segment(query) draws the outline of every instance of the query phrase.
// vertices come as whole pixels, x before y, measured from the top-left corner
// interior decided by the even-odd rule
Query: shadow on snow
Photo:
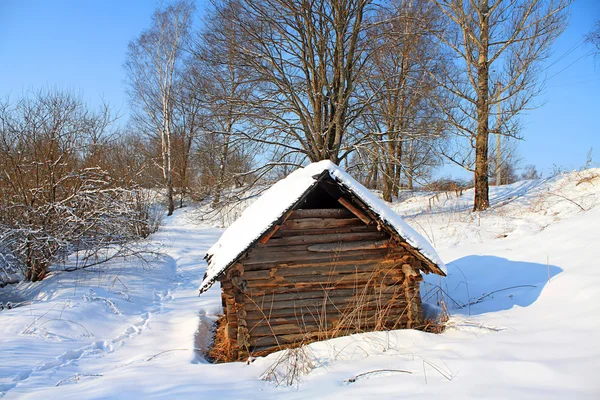
[[[428,276],[422,286],[422,294],[424,302],[434,305],[440,297],[436,286],[441,287],[449,310],[452,314],[465,314],[474,315],[511,309],[513,306],[528,307],[536,301],[545,285],[555,276],[563,270],[557,266],[520,261],[516,261],[494,256],[485,256],[473,255],[460,258],[447,265],[448,269],[448,277],[443,278]]]

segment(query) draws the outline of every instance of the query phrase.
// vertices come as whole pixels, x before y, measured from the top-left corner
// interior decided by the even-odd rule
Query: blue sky
[[[151,15],[158,2],[134,0],[55,0],[51,1],[13,0],[0,0],[0,96],[17,97],[28,91],[44,87],[66,88],[79,93],[92,104],[98,104],[103,100],[108,101],[114,109],[124,114],[127,108],[127,97],[125,90],[123,64],[128,43],[149,25]],[[593,148],[594,160],[600,163],[600,56],[587,55],[593,49],[580,40],[592,29],[596,20],[600,19],[600,0],[575,0],[572,6],[570,24],[554,46],[554,55],[545,65],[548,80],[545,91],[535,100],[540,107],[522,116],[524,141],[519,143],[519,151],[525,164],[535,164],[547,176],[555,165],[569,169],[584,166],[588,149]],[[441,173],[468,176],[456,168],[445,168]],[[201,9],[205,1],[198,1]]]

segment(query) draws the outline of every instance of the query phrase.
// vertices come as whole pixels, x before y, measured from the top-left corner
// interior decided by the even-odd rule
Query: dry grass
[[[575,186],[578,186],[582,184],[587,183],[594,185],[594,183],[593,183],[599,176],[599,175],[594,173],[592,174],[588,174],[585,176],[579,178]]]
[[[211,362],[218,363],[236,361],[238,356],[237,352],[234,348],[231,340],[228,340],[226,330],[227,324],[226,318],[223,314],[216,322],[217,326],[213,343],[207,355],[207,360]]]
[[[398,266],[378,268],[372,272],[367,283],[356,284],[352,287],[344,285],[343,289],[351,289],[354,293],[350,300],[339,307],[329,298],[338,288],[335,281],[322,287],[323,292],[321,300],[315,300],[316,306],[299,308],[294,311],[295,324],[299,327],[298,340],[292,343],[280,343],[280,338],[275,333],[271,333],[277,344],[249,352],[249,357],[264,356],[279,350],[285,350],[286,357],[296,357],[295,363],[299,362],[298,355],[294,352],[288,354],[287,350],[302,348],[309,343],[360,333],[408,328],[421,330],[432,333],[442,333],[448,313],[438,318],[424,320],[419,299],[407,299],[405,293],[406,287],[400,282],[393,286],[383,285],[382,283],[392,271],[397,271]],[[227,338],[225,316],[218,320],[214,344],[207,357],[214,362],[240,361],[240,354],[235,346],[236,341]],[[247,296],[246,301],[255,305],[261,311],[263,319],[261,323],[270,327],[272,305],[265,296],[261,304],[257,304],[252,297]],[[398,307],[400,302],[409,302],[403,309]],[[282,365],[283,361],[279,360],[275,364]],[[280,375],[278,379],[282,379],[284,375]],[[418,291],[414,296],[419,296]]]
[[[301,346],[294,348],[284,350],[273,364],[262,374],[261,379],[266,381],[275,383],[278,386],[295,386],[301,384],[301,378],[311,372],[317,365],[316,358],[308,346]]]

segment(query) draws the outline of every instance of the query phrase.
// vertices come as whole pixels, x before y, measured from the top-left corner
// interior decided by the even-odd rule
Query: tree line
[[[388,202],[403,187],[411,188],[430,176],[432,169],[444,162],[453,162],[473,172],[475,192],[474,211],[485,210],[489,205],[489,180],[501,183],[503,170],[508,177],[510,151],[501,152],[505,141],[519,137],[518,115],[530,107],[541,87],[540,64],[548,55],[553,41],[565,27],[569,0],[392,0],[384,2],[365,0],[214,0],[204,14],[199,28],[194,27],[195,3],[181,0],[156,10],[150,27],[131,43],[125,64],[136,128],[155,143],[157,164],[169,201],[169,214],[174,210],[176,193],[185,196],[193,183],[204,188],[218,205],[226,188],[269,176],[279,176],[302,163],[327,160],[344,165],[370,187],[380,189]],[[202,154],[195,166],[190,159],[193,153]],[[496,135],[495,146],[490,146],[490,135]]]

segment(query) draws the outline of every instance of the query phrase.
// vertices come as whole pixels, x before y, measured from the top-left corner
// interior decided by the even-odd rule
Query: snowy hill
[[[408,193],[391,207],[432,242],[448,266],[449,278],[432,277],[423,288],[423,296],[432,304],[443,298],[451,315],[446,331],[438,335],[409,330],[356,335],[313,344],[300,353],[304,373],[290,386],[281,386],[260,377],[282,378],[286,373],[281,351],[251,363],[209,364],[200,355],[210,340],[210,328],[221,308],[218,285],[198,298],[197,289],[206,267],[202,257],[223,231],[210,222],[199,222],[199,209],[179,209],[150,240],[164,251],[164,256],[147,264],[134,260],[113,263],[99,271],[55,274],[38,284],[19,284],[0,289],[0,301],[15,303],[18,307],[0,312],[0,397],[10,398],[212,398],[426,398],[599,398],[600,386],[596,373],[600,368],[600,345],[596,339],[600,325],[600,269],[596,250],[600,235],[600,169],[569,173],[545,180],[526,181],[491,189],[491,209],[482,213],[470,213],[473,193]],[[278,369],[271,366],[281,359]]]

